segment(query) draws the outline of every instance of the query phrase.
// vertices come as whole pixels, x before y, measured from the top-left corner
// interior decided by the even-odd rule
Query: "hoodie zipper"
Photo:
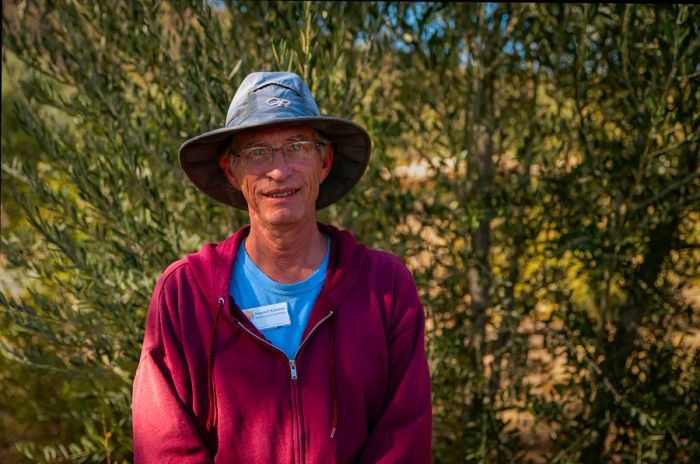
[[[298,376],[296,360],[301,349],[304,345],[311,337],[320,325],[331,317],[332,317],[334,312],[331,310],[327,315],[317,322],[309,332],[306,338],[302,340],[294,355],[294,359],[289,359],[285,353],[265,339],[257,335],[247,328],[239,321],[237,321],[238,325],[246,332],[258,340],[284,355],[289,362],[290,374],[292,390],[292,407],[295,424],[297,431],[297,448],[299,452],[299,462],[304,462],[302,448],[303,439],[300,420],[300,407],[298,398],[297,385]]]

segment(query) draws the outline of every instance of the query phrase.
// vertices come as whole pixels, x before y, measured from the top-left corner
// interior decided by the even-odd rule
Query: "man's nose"
[[[275,180],[282,180],[289,176],[291,172],[290,165],[287,161],[282,147],[274,147],[273,150],[271,163],[267,175]]]

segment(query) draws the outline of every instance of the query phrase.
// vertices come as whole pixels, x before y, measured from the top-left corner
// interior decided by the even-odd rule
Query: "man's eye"
[[[300,143],[293,143],[288,145],[288,150],[291,151],[298,151],[302,150],[302,144]]]
[[[253,157],[261,157],[265,155],[266,151],[266,149],[264,148],[254,148],[249,151],[249,155]]]

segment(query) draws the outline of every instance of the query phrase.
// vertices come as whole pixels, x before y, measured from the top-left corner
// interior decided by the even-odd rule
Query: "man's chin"
[[[270,211],[266,211],[263,216],[264,222],[270,226],[277,227],[287,227],[299,224],[303,222],[304,215],[300,211],[289,208],[282,207],[278,207]]]

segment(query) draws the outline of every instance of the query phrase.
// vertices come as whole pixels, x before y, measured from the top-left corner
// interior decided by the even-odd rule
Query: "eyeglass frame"
[[[233,158],[238,158],[241,162],[241,166],[245,166],[246,164],[243,160],[243,154],[252,150],[261,149],[270,149],[272,152],[268,161],[260,164],[260,167],[270,165],[274,162],[274,155],[276,150],[282,150],[284,160],[288,163],[294,163],[295,161],[290,162],[287,158],[287,153],[285,148],[291,145],[300,144],[313,144],[314,147],[318,149],[331,144],[331,142],[324,140],[300,140],[288,142],[280,146],[273,146],[251,147],[242,149],[238,151],[234,151],[232,146],[227,150],[227,154]],[[323,158],[325,158],[325,152],[318,150],[319,155]]]

